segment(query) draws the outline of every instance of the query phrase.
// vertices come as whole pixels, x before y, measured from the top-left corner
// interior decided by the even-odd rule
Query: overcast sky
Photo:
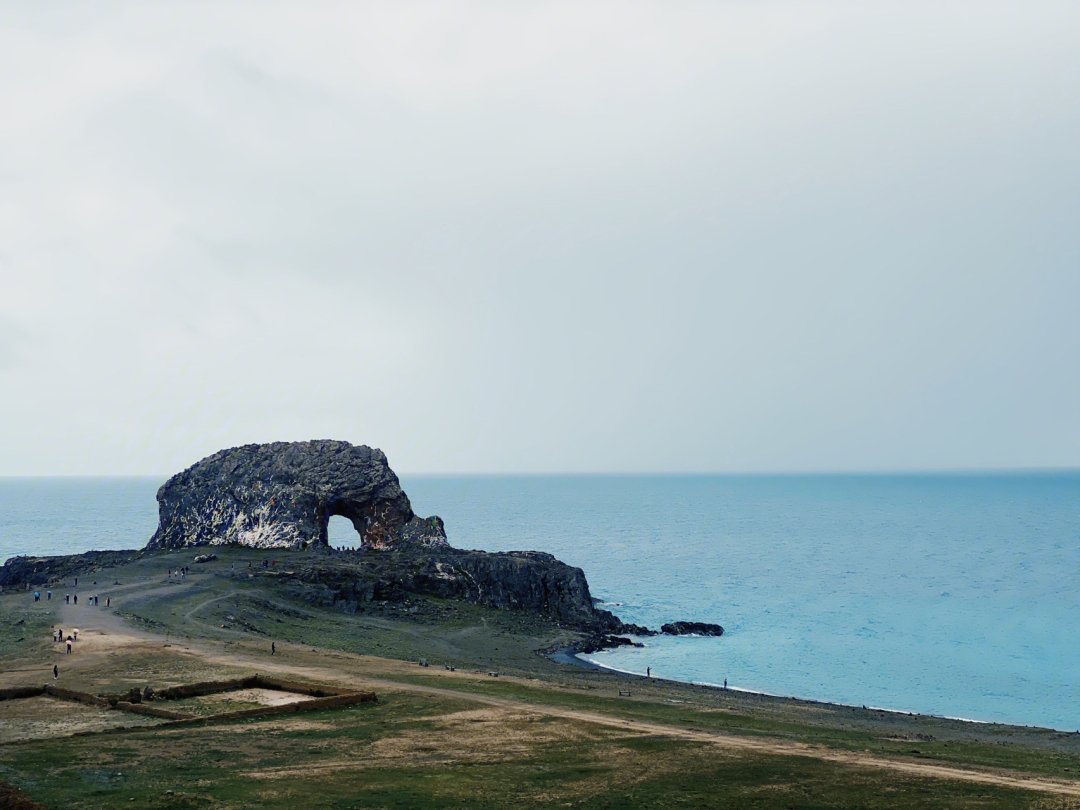
[[[1080,466],[1080,3],[1068,2],[512,2],[240,2],[70,3],[7,0],[0,12],[0,475],[171,473],[222,447],[260,441],[335,438],[381,447],[404,472],[861,471]]]

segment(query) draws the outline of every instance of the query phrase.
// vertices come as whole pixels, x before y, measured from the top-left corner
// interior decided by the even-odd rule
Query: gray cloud
[[[414,471],[922,469],[1076,465],[1080,460],[1080,272],[1075,45],[1080,22],[1074,4],[669,4],[367,5],[363,4],[106,4],[60,17],[27,2],[6,5],[0,35],[0,239],[4,254],[0,320],[26,339],[1,369],[0,430],[0,474],[170,471],[224,445],[280,438],[338,437],[383,446],[397,468]]]

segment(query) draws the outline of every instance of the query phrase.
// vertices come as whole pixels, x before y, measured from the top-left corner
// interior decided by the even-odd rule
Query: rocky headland
[[[596,606],[583,571],[540,551],[485,552],[456,549],[449,545],[441,517],[418,518],[382,451],[335,440],[247,445],[219,451],[169,479],[158,491],[159,526],[145,548],[139,551],[93,552],[63,557],[15,557],[0,568],[0,587],[47,586],[150,555],[192,549],[196,563],[217,559],[205,548],[228,546],[279,550],[290,559],[283,567],[230,570],[229,575],[270,577],[294,599],[347,614],[363,613],[374,606],[401,605],[416,597],[432,597],[533,614],[583,635],[575,650],[585,652],[634,643],[624,635],[651,636],[659,633],[646,627],[622,622],[617,616]],[[328,519],[336,514],[350,519],[359,537],[354,551],[332,550],[327,539]],[[676,621],[661,628],[664,634],[722,635],[722,626]]]

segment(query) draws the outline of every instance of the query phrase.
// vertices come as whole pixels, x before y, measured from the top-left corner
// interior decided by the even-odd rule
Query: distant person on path
[[[78,577],[74,578],[74,586],[77,587],[78,581]]]
[[[49,590],[47,592],[47,600],[51,601],[52,592],[53,591]]]
[[[77,604],[78,602],[78,598],[76,593],[73,597],[73,604]]]
[[[272,641],[271,649],[272,655],[276,654],[276,643]]]
[[[727,679],[724,680],[724,684],[723,686],[724,690],[727,690]]]
[[[72,651],[72,643],[71,639],[68,639],[66,643],[66,654],[70,655]]]
[[[65,594],[65,603],[70,604],[70,594]]]
[[[77,641],[78,630],[74,630],[73,633],[73,640],[76,641]]]
[[[39,601],[40,597],[40,592],[36,591],[35,591],[33,595],[34,595],[34,600],[35,602]]]
[[[647,677],[651,677],[651,667],[647,667]]]
[[[111,597],[107,597],[106,606],[107,607],[111,606],[110,605]]]
[[[56,665],[55,664],[53,670],[54,680],[58,679],[58,666]]]

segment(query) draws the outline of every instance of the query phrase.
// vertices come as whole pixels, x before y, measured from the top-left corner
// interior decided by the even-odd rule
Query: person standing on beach
[[[647,667],[647,677],[651,677],[651,667]]]
[[[724,684],[723,686],[724,690],[727,690],[727,679],[724,680]]]

